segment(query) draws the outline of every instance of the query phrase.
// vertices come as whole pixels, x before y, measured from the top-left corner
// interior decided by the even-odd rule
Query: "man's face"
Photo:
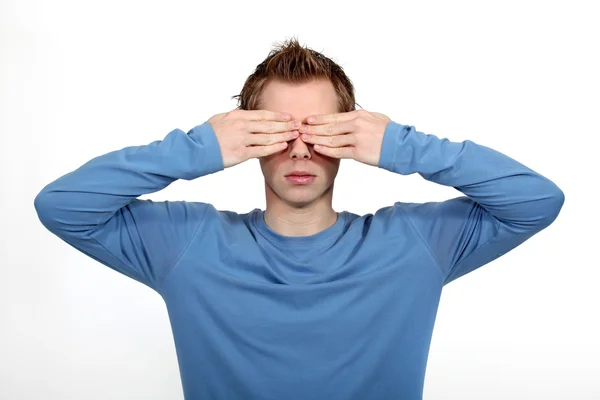
[[[286,149],[268,156],[259,158],[260,165],[267,185],[267,195],[298,207],[304,206],[322,198],[332,190],[332,185],[339,169],[340,159],[326,156],[314,151],[312,144],[305,143],[299,136],[297,139],[289,141]],[[270,81],[265,87],[262,94],[261,108],[265,109],[290,113],[294,120],[301,120],[305,125],[307,116],[318,114],[329,114],[338,112],[336,94],[332,83],[326,79],[298,85],[294,85],[277,81]],[[297,184],[288,180],[285,176],[295,170],[302,170],[307,171],[316,176],[312,182],[307,184]]]

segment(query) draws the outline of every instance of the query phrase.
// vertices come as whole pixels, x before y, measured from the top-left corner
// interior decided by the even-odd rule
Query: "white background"
[[[567,195],[563,209],[553,224],[513,251],[445,287],[433,333],[423,399],[600,399],[600,389],[598,211],[599,24],[594,2],[450,2],[407,4],[395,2],[260,1],[240,2],[58,1],[4,0],[0,3],[1,264],[0,295],[0,399],[183,399],[174,345],[165,305],[159,294],[83,255],[47,231],[38,220],[32,201],[43,186],[100,154],[161,139],[175,127],[187,131],[217,113],[231,110],[246,78],[277,42],[291,37],[339,62],[355,85],[357,101],[365,110],[385,113],[395,121],[453,141],[470,140],[501,151],[554,181]],[[417,174],[405,176],[344,159],[335,186],[334,209],[366,214],[397,201],[415,202],[440,201],[460,195],[457,190],[426,181]],[[190,182],[181,180],[144,198],[211,202],[218,208],[242,212],[265,207],[263,179],[256,159]]]

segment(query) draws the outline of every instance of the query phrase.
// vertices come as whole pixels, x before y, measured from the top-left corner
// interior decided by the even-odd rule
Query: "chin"
[[[299,209],[307,207],[314,203],[315,200],[309,201],[289,200],[285,199],[284,201],[289,205],[297,209]]]
[[[322,195],[322,193],[318,193],[313,190],[307,188],[303,188],[303,193],[293,193],[293,190],[282,190],[279,197],[286,202],[290,204],[301,205],[305,205],[313,203],[317,199]]]
[[[315,202],[326,195],[331,185],[324,187],[322,185],[292,186],[287,185],[284,188],[280,187],[277,193],[282,200],[289,204],[293,204],[298,207],[308,205]]]

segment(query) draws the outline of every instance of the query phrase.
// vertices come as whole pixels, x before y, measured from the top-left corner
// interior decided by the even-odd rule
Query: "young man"
[[[413,126],[396,123],[385,115],[355,109],[354,88],[339,65],[292,40],[268,55],[247,80],[239,97],[239,109],[216,115],[186,133],[176,128],[161,141],[114,151],[93,159],[44,187],[34,202],[41,223],[62,240],[101,263],[156,290],[166,302],[176,346],[185,399],[421,399],[430,341],[443,285],[503,255],[553,223],[564,202],[564,193],[550,180],[505,155],[469,140],[459,143],[418,132]],[[363,216],[332,210],[333,188],[341,157],[404,175],[418,173],[429,181],[456,188],[465,195],[441,202],[415,203],[398,202]],[[191,180],[232,166],[258,157],[265,180],[267,207],[244,214],[221,210],[202,202],[155,202],[136,198],[162,189],[178,179]],[[300,135],[305,129],[312,137]]]

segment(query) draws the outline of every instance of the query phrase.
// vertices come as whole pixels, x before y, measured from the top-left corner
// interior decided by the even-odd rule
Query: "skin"
[[[332,207],[334,181],[339,169],[340,159],[326,156],[315,151],[312,144],[303,141],[301,136],[288,142],[288,147],[282,151],[258,159],[264,177],[266,200],[265,222],[273,231],[286,236],[305,236],[315,234],[333,225],[337,219],[337,214]],[[309,115],[338,113],[337,98],[333,85],[327,80],[317,80],[309,83],[294,85],[277,81],[270,81],[263,90],[260,108],[291,113],[293,120],[299,120],[306,124],[306,119]],[[284,176],[297,169],[309,171],[317,177],[312,183],[301,185],[291,183]]]

